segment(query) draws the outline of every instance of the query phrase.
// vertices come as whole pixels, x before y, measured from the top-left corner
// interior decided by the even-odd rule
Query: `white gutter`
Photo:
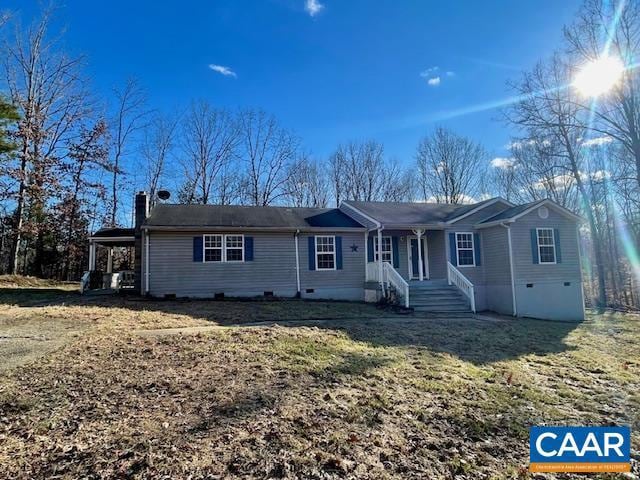
[[[262,232],[267,231],[271,232],[294,233],[298,231],[323,233],[330,232],[362,232],[368,229],[364,227],[311,227],[299,229],[288,227],[254,227],[232,226],[147,226],[140,227],[146,231],[175,231],[187,233],[190,232],[207,232],[211,231],[234,232]]]
[[[301,293],[300,271],[299,252],[299,243],[298,238],[301,230],[297,230],[294,235],[295,243],[296,266],[296,273],[297,291],[299,297]]]
[[[131,241],[131,242],[135,241],[135,237],[133,236],[119,237],[101,237],[97,236],[99,237],[89,237],[89,242],[93,242],[97,243],[104,242],[110,242],[127,241]]]
[[[501,226],[507,229],[508,241],[509,258],[510,270],[511,281],[512,297],[512,304],[513,316],[516,317],[517,315],[517,304],[515,286],[515,274],[513,258],[512,242],[511,229],[504,222]]]

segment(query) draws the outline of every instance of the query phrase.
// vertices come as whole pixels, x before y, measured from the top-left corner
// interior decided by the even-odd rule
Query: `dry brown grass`
[[[640,396],[639,317],[618,315],[593,317],[582,325],[529,321],[494,322],[364,318],[306,322],[300,319],[279,326],[225,327],[202,333],[157,336],[135,334],[136,329],[191,327],[228,323],[244,314],[266,319],[274,314],[272,303],[224,302],[154,302],[99,298],[89,302],[76,298],[32,306],[25,299],[2,310],[0,329],[30,321],[79,326],[79,332],[56,351],[11,371],[0,380],[0,477],[21,478],[350,478],[445,478],[476,479],[527,478],[528,425],[543,423],[570,424],[631,424],[636,458],[640,440]],[[279,303],[279,314],[309,312],[305,302]],[[338,304],[324,310],[350,309],[349,304]]]

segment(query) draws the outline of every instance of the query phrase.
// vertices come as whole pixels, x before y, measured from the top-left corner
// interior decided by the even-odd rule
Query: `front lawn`
[[[63,328],[73,331],[42,356],[31,356],[6,370],[0,382],[0,478],[105,478],[365,478],[449,478],[472,479],[527,478],[529,424],[630,424],[634,438],[634,456],[638,459],[640,416],[640,317],[629,315],[592,316],[582,325],[532,321],[423,320],[403,317],[379,318],[384,313],[366,305],[317,302],[157,302],[111,298],[85,299],[65,293],[30,302],[28,293],[15,297],[0,293],[5,302],[0,313],[0,337],[12,336],[23,327],[32,332],[45,327],[50,337]],[[239,320],[279,320],[279,325],[226,326]],[[176,334],[160,334],[152,329],[187,327]],[[221,327],[191,332],[187,328],[217,324]]]

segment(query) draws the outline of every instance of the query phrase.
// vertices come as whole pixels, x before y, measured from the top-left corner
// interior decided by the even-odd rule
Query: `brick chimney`
[[[135,240],[134,265],[135,287],[136,291],[143,295],[142,285],[143,285],[142,279],[143,273],[142,266],[143,244],[141,227],[149,213],[149,198],[147,193],[143,191],[136,193],[135,200],[135,230],[134,234]]]

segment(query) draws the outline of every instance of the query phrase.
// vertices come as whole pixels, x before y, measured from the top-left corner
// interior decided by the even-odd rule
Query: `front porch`
[[[367,269],[366,276],[368,281],[378,281],[380,277],[379,252],[378,244],[382,244],[382,261],[391,264],[394,268],[405,281],[445,280],[447,276],[447,256],[444,230],[408,229],[404,230],[377,230],[369,232],[367,236]]]
[[[365,279],[368,285],[378,285],[379,295],[389,298],[389,290],[393,288],[405,307],[411,307],[418,311],[448,314],[467,314],[471,311],[475,312],[474,287],[462,273],[448,261],[446,233],[443,229],[416,228],[407,229],[376,229],[368,232],[366,244],[366,268]]]

